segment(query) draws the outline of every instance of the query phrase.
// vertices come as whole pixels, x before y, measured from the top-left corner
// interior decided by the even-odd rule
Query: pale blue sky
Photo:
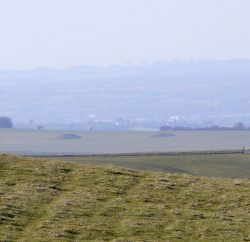
[[[58,68],[77,65],[102,65],[132,63],[153,62],[159,60],[188,59],[215,59],[250,58],[250,0],[0,0],[0,69],[30,69],[45,66]]]

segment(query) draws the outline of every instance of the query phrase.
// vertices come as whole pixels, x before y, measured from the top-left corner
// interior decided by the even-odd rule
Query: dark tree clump
[[[8,117],[0,117],[0,128],[12,128],[13,126],[13,124],[10,118]]]

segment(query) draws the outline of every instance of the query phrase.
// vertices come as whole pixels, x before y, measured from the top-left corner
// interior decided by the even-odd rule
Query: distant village
[[[191,127],[177,126],[165,125],[160,127],[160,131],[164,131],[177,130],[175,131],[182,130],[198,130],[219,131],[239,131],[250,130],[250,127],[246,127],[244,123],[240,122],[236,122],[233,126],[221,126],[213,125],[206,127]]]
[[[183,125],[175,123],[170,123],[162,125],[158,122],[138,120],[126,120],[122,119],[110,120],[104,120],[90,121],[90,119],[87,123],[79,124],[81,123],[63,124],[65,125],[59,124],[47,124],[33,123],[21,126],[17,125],[14,125],[13,121],[8,117],[0,117],[0,128],[14,128],[35,129],[39,130],[46,129],[57,129],[88,130],[93,131],[104,130],[111,131],[146,130],[150,130],[171,131],[192,131],[196,130],[219,131],[250,131],[250,127],[245,125],[243,122],[237,122],[233,125],[229,126],[213,125],[208,126],[202,125],[199,126],[195,125]]]

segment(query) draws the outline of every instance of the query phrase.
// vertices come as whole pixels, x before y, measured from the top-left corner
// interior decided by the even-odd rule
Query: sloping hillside
[[[250,241],[250,181],[200,178],[187,175],[146,172],[118,168],[81,165],[70,163],[32,159],[5,155],[0,155],[0,241]]]

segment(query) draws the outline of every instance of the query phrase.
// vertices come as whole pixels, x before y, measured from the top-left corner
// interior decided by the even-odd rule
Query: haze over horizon
[[[30,128],[42,123],[53,123],[61,129],[61,124],[80,124],[80,128],[122,129],[136,126],[159,127],[160,123],[173,122],[179,125],[209,125],[214,124],[231,125],[237,122],[243,122],[250,127],[250,100],[249,96],[250,60],[235,61],[225,61],[161,62],[150,65],[135,66],[131,65],[123,66],[111,66],[103,68],[84,67],[68,68],[57,70],[43,68],[35,71],[20,72],[10,71],[0,71],[0,115],[11,117],[15,123],[26,123]]]
[[[150,63],[163,60],[218,59],[250,59],[250,31],[249,27],[250,17],[250,1],[246,0],[218,0],[177,0],[173,1],[165,0],[129,0],[125,1],[109,0],[105,1],[95,0],[56,0],[52,1],[46,0],[40,1],[22,0],[24,1],[11,0],[0,2],[0,27],[1,35],[0,50],[1,54],[0,69],[20,70],[40,68],[44,66],[54,68],[88,65],[98,66],[130,63],[135,64],[146,62]]]
[[[0,116],[10,117],[18,128],[35,128],[42,123],[45,128],[57,128],[66,125],[77,124],[79,128],[110,129],[125,129],[137,127],[159,127],[160,124],[172,122],[176,125],[209,125],[214,124],[231,125],[237,122],[243,122],[250,127],[250,100],[248,91],[250,87],[250,27],[250,0],[202,0],[125,0],[70,0],[36,0],[14,0],[0,1],[0,31],[1,35],[0,46]]]

